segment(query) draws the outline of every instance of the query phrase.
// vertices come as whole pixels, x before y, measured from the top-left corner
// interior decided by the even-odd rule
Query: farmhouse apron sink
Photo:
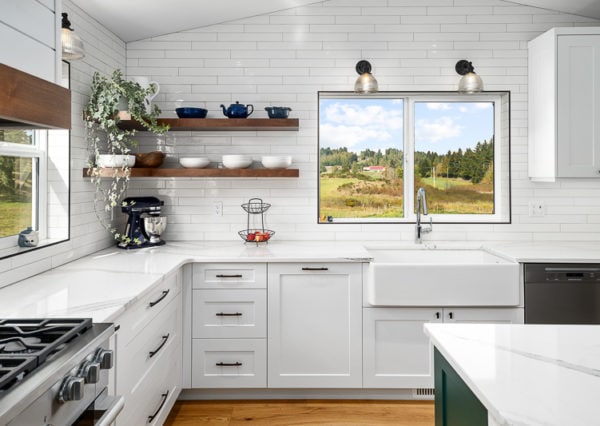
[[[367,283],[367,300],[371,306],[515,306],[519,304],[519,265],[479,249],[368,249],[374,260],[370,265]]]

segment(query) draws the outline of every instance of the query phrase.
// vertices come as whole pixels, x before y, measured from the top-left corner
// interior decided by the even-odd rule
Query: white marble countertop
[[[587,242],[527,243],[514,243],[484,244],[473,242],[427,242],[421,245],[406,242],[388,243],[342,242],[288,242],[272,241],[265,245],[243,244],[238,241],[216,242],[175,242],[159,247],[128,251],[110,248],[33,277],[0,289],[0,317],[92,317],[95,322],[112,321],[130,305],[143,296],[169,273],[188,262],[295,262],[368,261],[372,258],[366,248],[413,248],[432,249],[473,248],[484,247],[489,251],[514,261],[522,262],[545,261],[568,262],[589,262],[600,261],[600,243]]]
[[[593,242],[589,241],[583,242],[574,241],[562,242],[547,242],[513,242],[484,244],[484,246],[489,252],[509,258],[517,262],[524,263],[528,262],[535,263],[553,262],[558,263],[562,262],[567,263],[589,263],[600,262],[600,242]]]
[[[0,289],[0,318],[55,317],[91,317],[94,322],[112,322],[129,306],[142,297],[169,274],[184,264],[191,262],[320,262],[343,261],[369,261],[370,255],[361,245],[348,243],[291,243],[273,242],[263,245],[254,245],[237,242],[212,242],[208,243],[170,242],[165,246],[135,250],[125,250],[110,248],[33,277]]]
[[[487,409],[489,413],[499,425],[591,426],[600,424],[597,400],[600,393],[600,326],[588,325],[505,325],[477,324],[425,324],[425,330],[435,345]]]

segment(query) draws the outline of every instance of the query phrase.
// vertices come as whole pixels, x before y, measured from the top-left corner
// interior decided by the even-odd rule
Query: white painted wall
[[[257,111],[252,117],[266,117],[265,105],[289,106],[300,120],[300,132],[255,132],[235,133],[172,132],[164,139],[142,138],[142,152],[158,148],[168,152],[167,162],[176,164],[178,156],[206,155],[216,162],[225,153],[248,153],[259,159],[262,154],[291,154],[300,170],[300,179],[188,179],[134,180],[129,195],[156,195],[165,201],[169,218],[165,239],[208,240],[235,240],[246,219],[240,204],[257,195],[272,204],[267,223],[279,240],[306,240],[411,241],[414,235],[414,225],[317,225],[317,90],[352,90],[356,76],[354,66],[361,57],[370,60],[381,90],[455,90],[459,79],[453,68],[457,60],[465,58],[472,61],[487,90],[511,90],[512,97],[512,225],[435,225],[427,240],[600,240],[600,180],[574,180],[551,184],[532,184],[527,177],[527,42],[553,26],[600,25],[598,21],[492,0],[425,0],[420,2],[403,0],[331,0],[319,4],[126,44],[128,75],[147,75],[160,82],[161,92],[156,99],[165,116],[174,117],[174,108],[181,105],[208,107],[210,117],[223,117],[218,106],[236,101],[253,104]],[[547,206],[545,217],[528,217],[528,202],[533,199],[540,200]],[[223,201],[224,217],[213,216],[214,201]]]
[[[104,73],[110,73],[116,68],[126,69],[125,43],[103,27],[91,17],[86,14],[69,0],[64,0],[62,8],[68,14],[73,26],[84,42],[86,57],[82,60],[71,62],[72,115],[71,148],[71,221],[70,219],[71,235],[70,241],[5,259],[0,261],[0,287],[42,272],[109,246],[112,241],[110,235],[99,225],[93,212],[93,185],[86,179],[82,177],[82,169],[86,164],[88,155],[85,137],[85,130],[82,119],[82,112],[88,99],[92,76],[95,70]]]

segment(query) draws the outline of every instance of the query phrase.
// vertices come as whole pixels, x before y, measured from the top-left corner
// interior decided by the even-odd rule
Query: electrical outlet
[[[545,216],[545,210],[546,210],[544,202],[540,200],[533,200],[529,202],[529,216],[534,217],[540,217]]]
[[[215,216],[223,216],[223,203],[220,201],[218,201],[213,203],[214,213]]]

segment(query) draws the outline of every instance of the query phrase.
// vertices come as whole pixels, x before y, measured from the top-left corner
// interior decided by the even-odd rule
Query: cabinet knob
[[[437,311],[435,315],[436,319],[440,319],[440,313],[438,312]]]
[[[448,319],[453,319],[453,312],[449,312],[448,317],[450,318]]]

